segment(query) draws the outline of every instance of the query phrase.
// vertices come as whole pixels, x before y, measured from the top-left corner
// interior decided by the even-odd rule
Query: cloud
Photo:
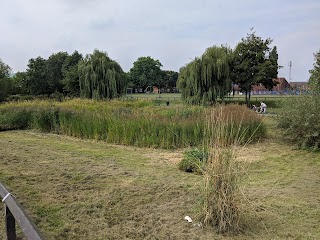
[[[287,63],[293,60],[293,76],[295,81],[305,81],[308,77],[308,70],[312,68],[313,58],[312,53],[319,49],[319,41],[320,5],[319,0],[293,1],[276,0],[262,1],[248,0],[240,2],[228,0],[219,0],[215,1],[207,0],[177,0],[173,1],[165,0],[61,0],[11,0],[2,3],[2,13],[0,17],[1,36],[0,41],[0,57],[16,71],[25,69],[29,59],[39,56],[47,58],[53,53],[60,51],[66,51],[70,53],[76,50],[84,54],[91,53],[96,48],[107,52],[111,58],[118,60],[125,71],[129,70],[136,59],[141,56],[150,56],[161,61],[164,69],[178,70],[193,58],[202,54],[206,48],[216,44],[228,44],[233,48],[244,37],[251,27],[255,27],[257,34],[262,37],[274,39],[273,45],[277,45],[279,54],[279,63],[285,66],[280,72],[281,76],[287,77]]]

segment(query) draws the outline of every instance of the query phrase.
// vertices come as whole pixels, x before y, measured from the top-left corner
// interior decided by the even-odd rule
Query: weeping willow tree
[[[181,91],[183,100],[189,103],[196,104],[211,104],[215,103],[218,97],[223,98],[231,89],[231,83],[230,76],[232,56],[232,52],[230,48],[226,46],[214,46],[207,49],[201,58],[196,58],[185,66],[180,69],[178,81],[178,86]]]
[[[122,69],[120,65],[115,61],[109,58],[106,53],[98,50],[94,50],[93,54],[87,55],[84,59],[80,61],[78,65],[78,69],[80,89],[80,96],[86,98],[90,98],[98,100],[105,99],[111,99],[119,96],[123,94],[125,90],[125,74]]]

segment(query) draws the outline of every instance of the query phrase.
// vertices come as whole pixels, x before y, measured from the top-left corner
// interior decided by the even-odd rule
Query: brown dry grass
[[[47,239],[255,239],[320,239],[319,221],[320,217],[320,154],[299,150],[281,141],[274,134],[267,140],[251,145],[240,151],[241,159],[251,159],[247,177],[242,184],[242,190],[248,199],[241,215],[244,233],[234,236],[217,235],[211,227],[203,229],[186,222],[183,217],[189,214],[193,219],[197,212],[198,186],[202,176],[182,172],[177,169],[177,162],[183,152],[157,150],[109,145],[99,142],[81,140],[49,134],[42,134],[30,131],[0,132],[0,182],[6,185],[27,210]],[[1,229],[0,239],[5,238]],[[1,218],[0,225],[4,224]]]

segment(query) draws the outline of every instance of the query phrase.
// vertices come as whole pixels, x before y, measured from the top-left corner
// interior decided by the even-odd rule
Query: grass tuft
[[[239,183],[243,173],[243,163],[236,160],[236,148],[239,144],[243,144],[250,139],[247,132],[251,128],[244,124],[247,116],[243,114],[241,119],[234,117],[239,116],[238,111],[233,105],[231,109],[221,106],[208,113],[207,119],[206,136],[208,151],[208,158],[203,173],[202,198],[202,210],[201,219],[204,224],[214,226],[219,233],[239,232],[240,228],[240,213],[241,195],[239,189]],[[252,128],[250,131],[254,131]]]

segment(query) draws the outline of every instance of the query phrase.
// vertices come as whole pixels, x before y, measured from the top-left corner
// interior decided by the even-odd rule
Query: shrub
[[[279,115],[278,120],[278,126],[284,130],[284,134],[286,138],[292,141],[298,145],[303,148],[307,148],[320,149],[320,99],[319,95],[315,94],[313,95],[306,95],[293,98],[289,98],[282,101],[282,111]]]
[[[186,172],[192,172],[201,174],[203,170],[204,165],[206,162],[208,157],[208,153],[206,151],[200,150],[197,148],[192,148],[194,149],[187,150],[184,152],[184,156],[182,160],[180,161],[179,165],[179,169]]]

